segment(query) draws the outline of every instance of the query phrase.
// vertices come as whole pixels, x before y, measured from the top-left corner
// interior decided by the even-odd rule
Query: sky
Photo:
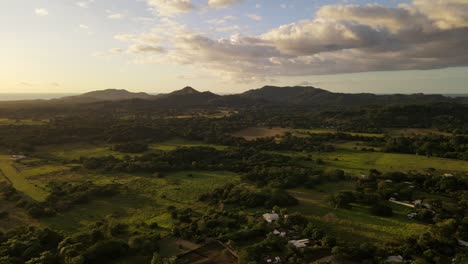
[[[0,93],[77,93],[112,88],[163,94],[189,85],[201,91],[208,90],[223,94],[239,92],[268,85],[284,86],[309,85],[337,92],[411,93],[468,93],[468,0],[191,0],[16,0],[0,2]]]

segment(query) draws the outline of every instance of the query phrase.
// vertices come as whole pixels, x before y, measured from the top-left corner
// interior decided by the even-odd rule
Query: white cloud
[[[262,20],[262,16],[255,14],[247,14],[246,16],[253,20],[260,21]]]
[[[89,8],[89,7],[93,2],[94,4],[94,0],[89,0],[85,1],[82,1],[76,2],[76,5],[81,8]]]
[[[191,0],[147,0],[148,5],[153,8],[154,11],[161,16],[172,16],[179,13],[189,12],[190,11],[196,9],[196,7],[192,2]]]
[[[36,8],[34,11],[36,15],[41,16],[45,16],[49,15],[49,13],[47,9],[43,8]]]
[[[468,45],[468,0],[415,0],[411,3],[392,7],[376,5],[357,6],[351,5],[335,5],[321,7],[313,19],[304,20],[274,28],[260,35],[250,36],[233,35],[229,38],[213,39],[203,35],[185,30],[170,30],[170,34],[165,34],[161,27],[159,31],[138,35],[122,35],[115,38],[130,42],[129,52],[151,54],[156,56],[153,62],[166,62],[195,65],[200,68],[207,69],[216,74],[244,81],[267,79],[277,76],[296,76],[389,70],[432,69],[454,66],[468,66],[468,54],[465,49]]]
[[[80,23],[79,28],[84,29],[89,29],[89,27],[87,25],[81,24]]]
[[[115,12],[110,10],[106,10],[107,16],[107,18],[115,20],[120,20],[125,18],[126,16],[123,14]]]
[[[226,7],[239,3],[246,1],[244,0],[209,0],[208,3],[209,6],[211,7],[218,8],[222,8]]]

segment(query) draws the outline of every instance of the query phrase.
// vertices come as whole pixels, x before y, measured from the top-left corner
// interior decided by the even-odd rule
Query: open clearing
[[[368,211],[368,208],[364,206],[353,205],[353,209],[335,209],[330,207],[326,198],[331,194],[346,190],[354,190],[354,182],[323,183],[312,190],[300,188],[289,190],[290,194],[296,197],[299,201],[299,205],[290,208],[290,211],[298,211],[309,217],[316,225],[330,231],[337,237],[348,240],[350,242],[373,242],[380,243],[392,241],[396,241],[414,234],[420,234],[429,229],[429,226],[410,220],[408,220],[406,216],[410,209],[397,205],[390,204],[394,211],[394,216],[386,218],[371,215]]]
[[[263,127],[249,127],[233,133],[232,132],[232,136],[239,137],[241,137],[247,140],[254,140],[258,138],[273,137],[280,136],[286,133],[291,131],[291,129],[287,128],[275,127],[271,128]]]
[[[179,147],[197,147],[202,146],[215,148],[219,150],[221,150],[227,148],[226,146],[212,144],[208,144],[203,142],[197,141],[192,141],[181,139],[175,139],[171,140],[165,141],[159,143],[155,143],[150,145],[150,149],[154,150],[158,150],[167,151],[173,150]]]
[[[111,155],[121,159],[126,155],[134,156],[143,154],[144,153],[132,154],[123,153],[111,150],[112,144],[101,143],[93,144],[83,143],[81,144],[49,145],[38,149],[39,156],[47,158],[50,158],[68,161],[77,160],[81,157],[102,157]],[[194,147],[201,146],[212,147],[218,149],[224,149],[226,146],[204,143],[199,141],[192,141],[180,139],[173,139],[171,140],[150,144],[148,152],[155,151],[167,151],[174,150],[179,147]]]
[[[320,159],[324,161],[326,167],[341,169],[349,173],[357,175],[364,173],[368,173],[369,169],[376,169],[383,172],[390,172],[397,171],[406,172],[410,171],[425,172],[431,168],[438,170],[442,174],[448,172],[456,174],[461,172],[464,173],[468,172],[468,161],[414,155],[410,154],[404,154],[377,152],[354,150],[352,145],[330,152],[323,152],[319,153],[315,152],[274,151],[267,151],[273,153],[287,155],[293,157],[299,157],[306,158],[309,154],[312,159]],[[317,166],[315,162],[308,161],[304,161],[303,165]]]
[[[81,225],[85,225],[106,217],[112,216],[123,222],[136,224],[143,223],[150,224],[156,222],[163,230],[172,228],[173,221],[167,209],[168,206],[174,206],[179,209],[189,208],[193,210],[201,212],[206,209],[207,205],[197,200],[200,195],[230,183],[237,183],[241,180],[237,174],[229,172],[195,171],[183,171],[175,173],[168,174],[163,178],[158,178],[148,175],[123,174],[119,175],[82,175],[84,179],[92,180],[97,184],[121,183],[124,190],[115,196],[107,198],[95,199],[90,203],[77,206],[70,210],[49,218],[44,218],[43,222],[52,227],[70,231],[78,229]]]
[[[24,119],[14,119],[0,118],[0,125],[42,125],[48,123],[48,120],[42,120]]]
[[[48,193],[44,190],[36,186],[27,179],[25,175],[20,171],[13,166],[13,161],[9,159],[9,156],[5,155],[0,155],[0,171],[2,172],[3,176],[7,178],[10,183],[19,191],[37,201],[44,201]]]
[[[358,173],[366,173],[371,169],[376,169],[384,172],[397,171],[407,172],[408,171],[417,171],[421,172],[426,170],[432,168],[442,172],[468,172],[468,161],[430,157],[407,154],[402,154],[375,152],[352,151],[348,150],[342,150],[335,152],[330,152],[313,155],[312,157],[324,159],[326,166],[342,169],[349,172]]]
[[[320,128],[318,129],[294,129],[294,132],[301,134],[329,134],[333,134],[338,133],[337,129],[329,128]],[[344,132],[340,131],[340,133],[342,133],[349,134],[354,136],[371,137],[383,137],[384,135],[385,134],[375,133],[368,133],[348,132]]]

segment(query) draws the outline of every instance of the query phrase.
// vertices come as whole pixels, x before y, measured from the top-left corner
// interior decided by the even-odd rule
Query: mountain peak
[[[104,90],[100,90],[88,92],[81,95],[66,97],[62,98],[68,100],[75,100],[98,101],[113,101],[133,99],[150,99],[152,96],[146,93],[141,92],[137,93],[130,92],[126,90],[122,89],[106,89]]]
[[[171,93],[169,93],[174,95],[174,94],[178,95],[185,94],[196,94],[200,93],[200,92],[189,86],[187,86],[183,88],[183,89],[175,91]]]

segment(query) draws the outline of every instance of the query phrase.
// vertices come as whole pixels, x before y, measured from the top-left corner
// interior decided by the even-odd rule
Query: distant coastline
[[[72,93],[20,93],[0,93],[0,101],[8,101],[29,100],[34,100],[41,99],[45,100],[59,98],[67,96],[79,95],[78,94]]]

